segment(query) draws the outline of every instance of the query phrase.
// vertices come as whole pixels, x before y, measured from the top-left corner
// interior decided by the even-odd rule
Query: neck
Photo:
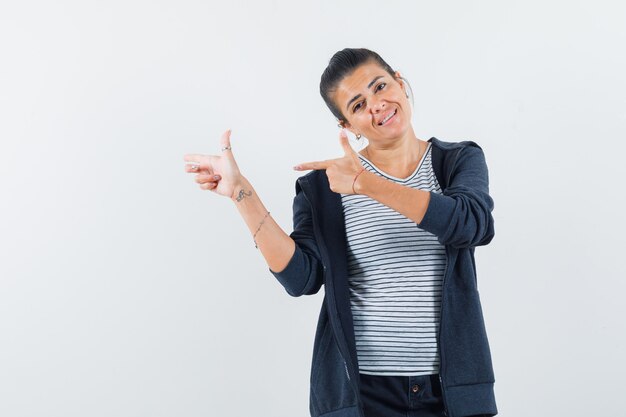
[[[410,127],[401,138],[370,140],[368,146],[359,152],[378,167],[394,167],[403,170],[411,167],[420,158],[426,147],[424,142],[416,137],[412,127]]]

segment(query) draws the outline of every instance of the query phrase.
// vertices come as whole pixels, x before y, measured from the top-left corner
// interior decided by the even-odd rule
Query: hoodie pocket
[[[331,337],[332,330],[328,320],[326,320],[318,339],[314,346],[311,377],[311,383],[314,383],[317,378],[323,358],[325,357]]]
[[[445,347],[445,359],[447,363],[446,368],[454,371],[448,372],[447,386],[463,385],[494,382],[494,376],[490,348],[486,330],[478,290],[471,291],[451,291],[448,295],[448,322],[453,324],[446,329],[448,343]]]
[[[314,410],[321,414],[342,408],[356,405],[358,401],[347,371],[347,366],[340,351],[331,326],[327,321],[321,336],[318,351],[314,358],[313,370],[311,376],[311,391]]]

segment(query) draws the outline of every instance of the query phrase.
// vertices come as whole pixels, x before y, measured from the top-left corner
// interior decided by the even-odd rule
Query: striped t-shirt
[[[361,194],[341,194],[345,221],[348,250],[348,269],[351,307],[353,315],[355,336],[360,373],[374,375],[425,375],[439,372],[439,352],[437,343],[440,315],[443,274],[446,262],[445,247],[438,242],[436,236],[419,228],[414,221],[373,199]],[[382,171],[360,154],[362,165],[368,170],[387,179],[409,187],[441,193],[431,162],[431,142],[428,146],[414,172],[406,178],[397,178]]]

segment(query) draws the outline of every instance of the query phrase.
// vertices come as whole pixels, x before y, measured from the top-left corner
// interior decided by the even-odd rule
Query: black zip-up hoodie
[[[497,415],[494,391],[495,378],[477,285],[474,247],[488,244],[494,236],[493,201],[489,194],[488,170],[482,148],[473,141],[447,142],[431,137],[431,158],[434,171],[443,193],[430,192],[430,201],[421,223],[415,226],[434,234],[445,249],[447,262],[443,278],[440,324],[438,339],[440,358],[440,378],[446,416],[459,417],[478,414]],[[293,231],[290,235],[296,244],[295,252],[286,267],[280,273],[269,270],[283,286],[288,294],[295,297],[316,294],[323,284],[325,291],[315,336],[310,375],[310,417],[363,417],[357,356],[349,293],[346,236],[341,196],[330,189],[325,170],[314,170],[296,180],[293,204]]]

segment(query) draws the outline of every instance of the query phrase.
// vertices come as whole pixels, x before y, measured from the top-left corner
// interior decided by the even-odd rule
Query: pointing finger
[[[201,160],[205,155],[199,154],[185,154],[184,156],[184,160],[187,162],[194,162],[199,163]]]
[[[185,166],[185,171],[188,172],[198,172],[200,168],[200,164],[196,163],[187,163]]]
[[[206,164],[201,162],[205,157],[204,155],[196,154],[188,154],[184,156],[184,160],[186,161],[185,166],[185,170],[188,172],[196,172],[203,169],[207,169]]]
[[[326,169],[330,165],[330,161],[312,161],[314,162],[309,162],[301,163],[295,166],[294,165],[294,170],[317,170]]]
[[[214,160],[214,155],[194,154],[184,154],[185,166],[185,171],[190,172],[211,171],[213,166]]]

